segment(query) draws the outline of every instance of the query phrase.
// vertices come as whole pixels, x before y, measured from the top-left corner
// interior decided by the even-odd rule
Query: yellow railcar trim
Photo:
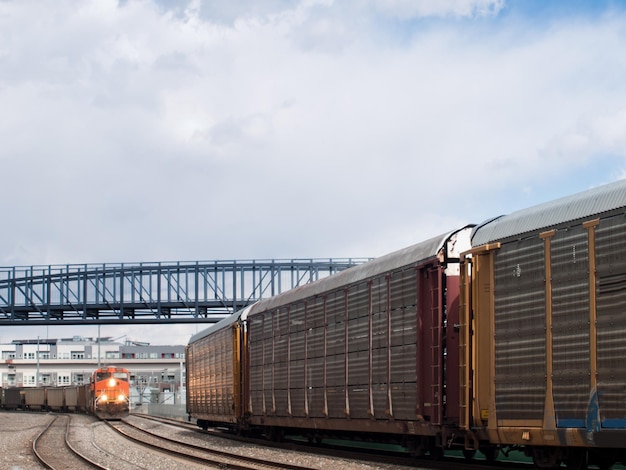
[[[589,323],[590,327],[589,335],[590,349],[590,384],[591,390],[595,390],[597,386],[597,313],[596,280],[597,282],[596,261],[595,229],[600,223],[599,219],[595,219],[583,223],[583,227],[588,230],[588,248],[589,270],[589,299],[590,319]]]
[[[545,341],[546,343],[546,392],[544,408],[544,429],[556,430],[556,418],[553,395],[553,337],[552,330],[553,326],[552,309],[552,288],[551,243],[551,238],[556,234],[556,230],[550,230],[539,235],[544,241],[545,286],[545,311],[546,333]]]

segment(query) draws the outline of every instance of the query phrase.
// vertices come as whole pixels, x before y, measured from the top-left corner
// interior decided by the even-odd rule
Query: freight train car
[[[206,430],[210,426],[226,426],[243,430],[248,428],[242,409],[242,378],[243,326],[249,307],[240,312],[232,315],[192,337],[186,350],[186,379],[187,407],[188,413],[196,419],[199,426]]]
[[[414,453],[439,455],[445,446],[465,446],[459,427],[459,374],[445,374],[446,370],[458,370],[458,302],[460,253],[470,248],[470,226],[468,226],[257,303],[245,311],[193,337],[187,349],[187,407],[190,417],[197,418],[200,427],[217,421],[243,429],[263,429],[269,436],[278,437],[287,430],[309,435],[313,440],[328,435],[372,438],[402,443]]]
[[[477,227],[472,238],[473,247],[464,258],[463,320],[462,425],[475,441],[475,447],[487,442],[510,448],[523,446],[539,468],[556,468],[564,461],[571,469],[583,469],[590,462],[607,469],[616,461],[626,461],[626,180],[495,219]]]
[[[47,410],[46,389],[43,387],[23,387],[24,405],[25,409],[33,411]]]
[[[129,371],[123,368],[111,367],[103,367],[94,371],[89,384],[60,387],[15,387],[2,389],[2,408],[8,410],[20,409],[34,411],[81,411],[93,414],[102,419],[120,419],[128,415],[130,410],[129,379]]]
[[[3,400],[3,409],[10,410],[14,410],[19,409],[23,407],[24,400],[23,387],[11,387],[4,389]]]
[[[65,400],[66,388],[64,387],[48,387],[44,389],[46,396],[45,394],[47,409],[50,411],[64,411],[66,407],[65,402],[67,401]]]
[[[287,430],[309,435],[313,439],[332,434],[400,441],[415,454],[439,455],[446,447],[462,446],[467,457],[479,449],[491,460],[499,450],[524,450],[539,468],[585,469],[590,463],[607,470],[616,462],[626,463],[626,218],[626,180],[488,221],[471,230],[468,226],[442,238],[430,240],[258,303],[192,338],[187,348],[188,412],[204,428],[210,423],[224,423],[241,430],[264,430],[268,436],[278,437]]]

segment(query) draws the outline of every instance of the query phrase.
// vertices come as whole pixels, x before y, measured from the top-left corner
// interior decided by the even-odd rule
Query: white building
[[[0,369],[2,387],[22,387],[78,385],[88,382],[93,371],[100,366],[110,365],[129,369],[131,378],[131,385],[142,395],[149,389],[155,397],[163,393],[173,393],[180,396],[184,386],[184,345],[170,346],[126,341],[122,343],[106,338],[95,339],[76,336],[68,339],[41,339],[15,340],[10,343],[0,345],[1,356]]]

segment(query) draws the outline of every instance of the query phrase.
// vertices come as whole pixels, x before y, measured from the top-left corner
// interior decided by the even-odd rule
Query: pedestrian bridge
[[[214,322],[252,303],[365,262],[369,258],[346,258],[342,259],[315,259],[223,261],[166,262],[106,264],[76,264],[18,267],[0,267],[0,325],[120,324],[125,323],[183,323]]]

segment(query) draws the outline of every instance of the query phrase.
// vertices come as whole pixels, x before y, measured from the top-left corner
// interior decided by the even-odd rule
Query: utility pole
[[[38,387],[39,385],[39,380],[40,364],[40,360],[39,356],[40,354],[39,350],[40,338],[41,337],[37,336],[37,340],[36,365],[36,375],[35,386]]]

